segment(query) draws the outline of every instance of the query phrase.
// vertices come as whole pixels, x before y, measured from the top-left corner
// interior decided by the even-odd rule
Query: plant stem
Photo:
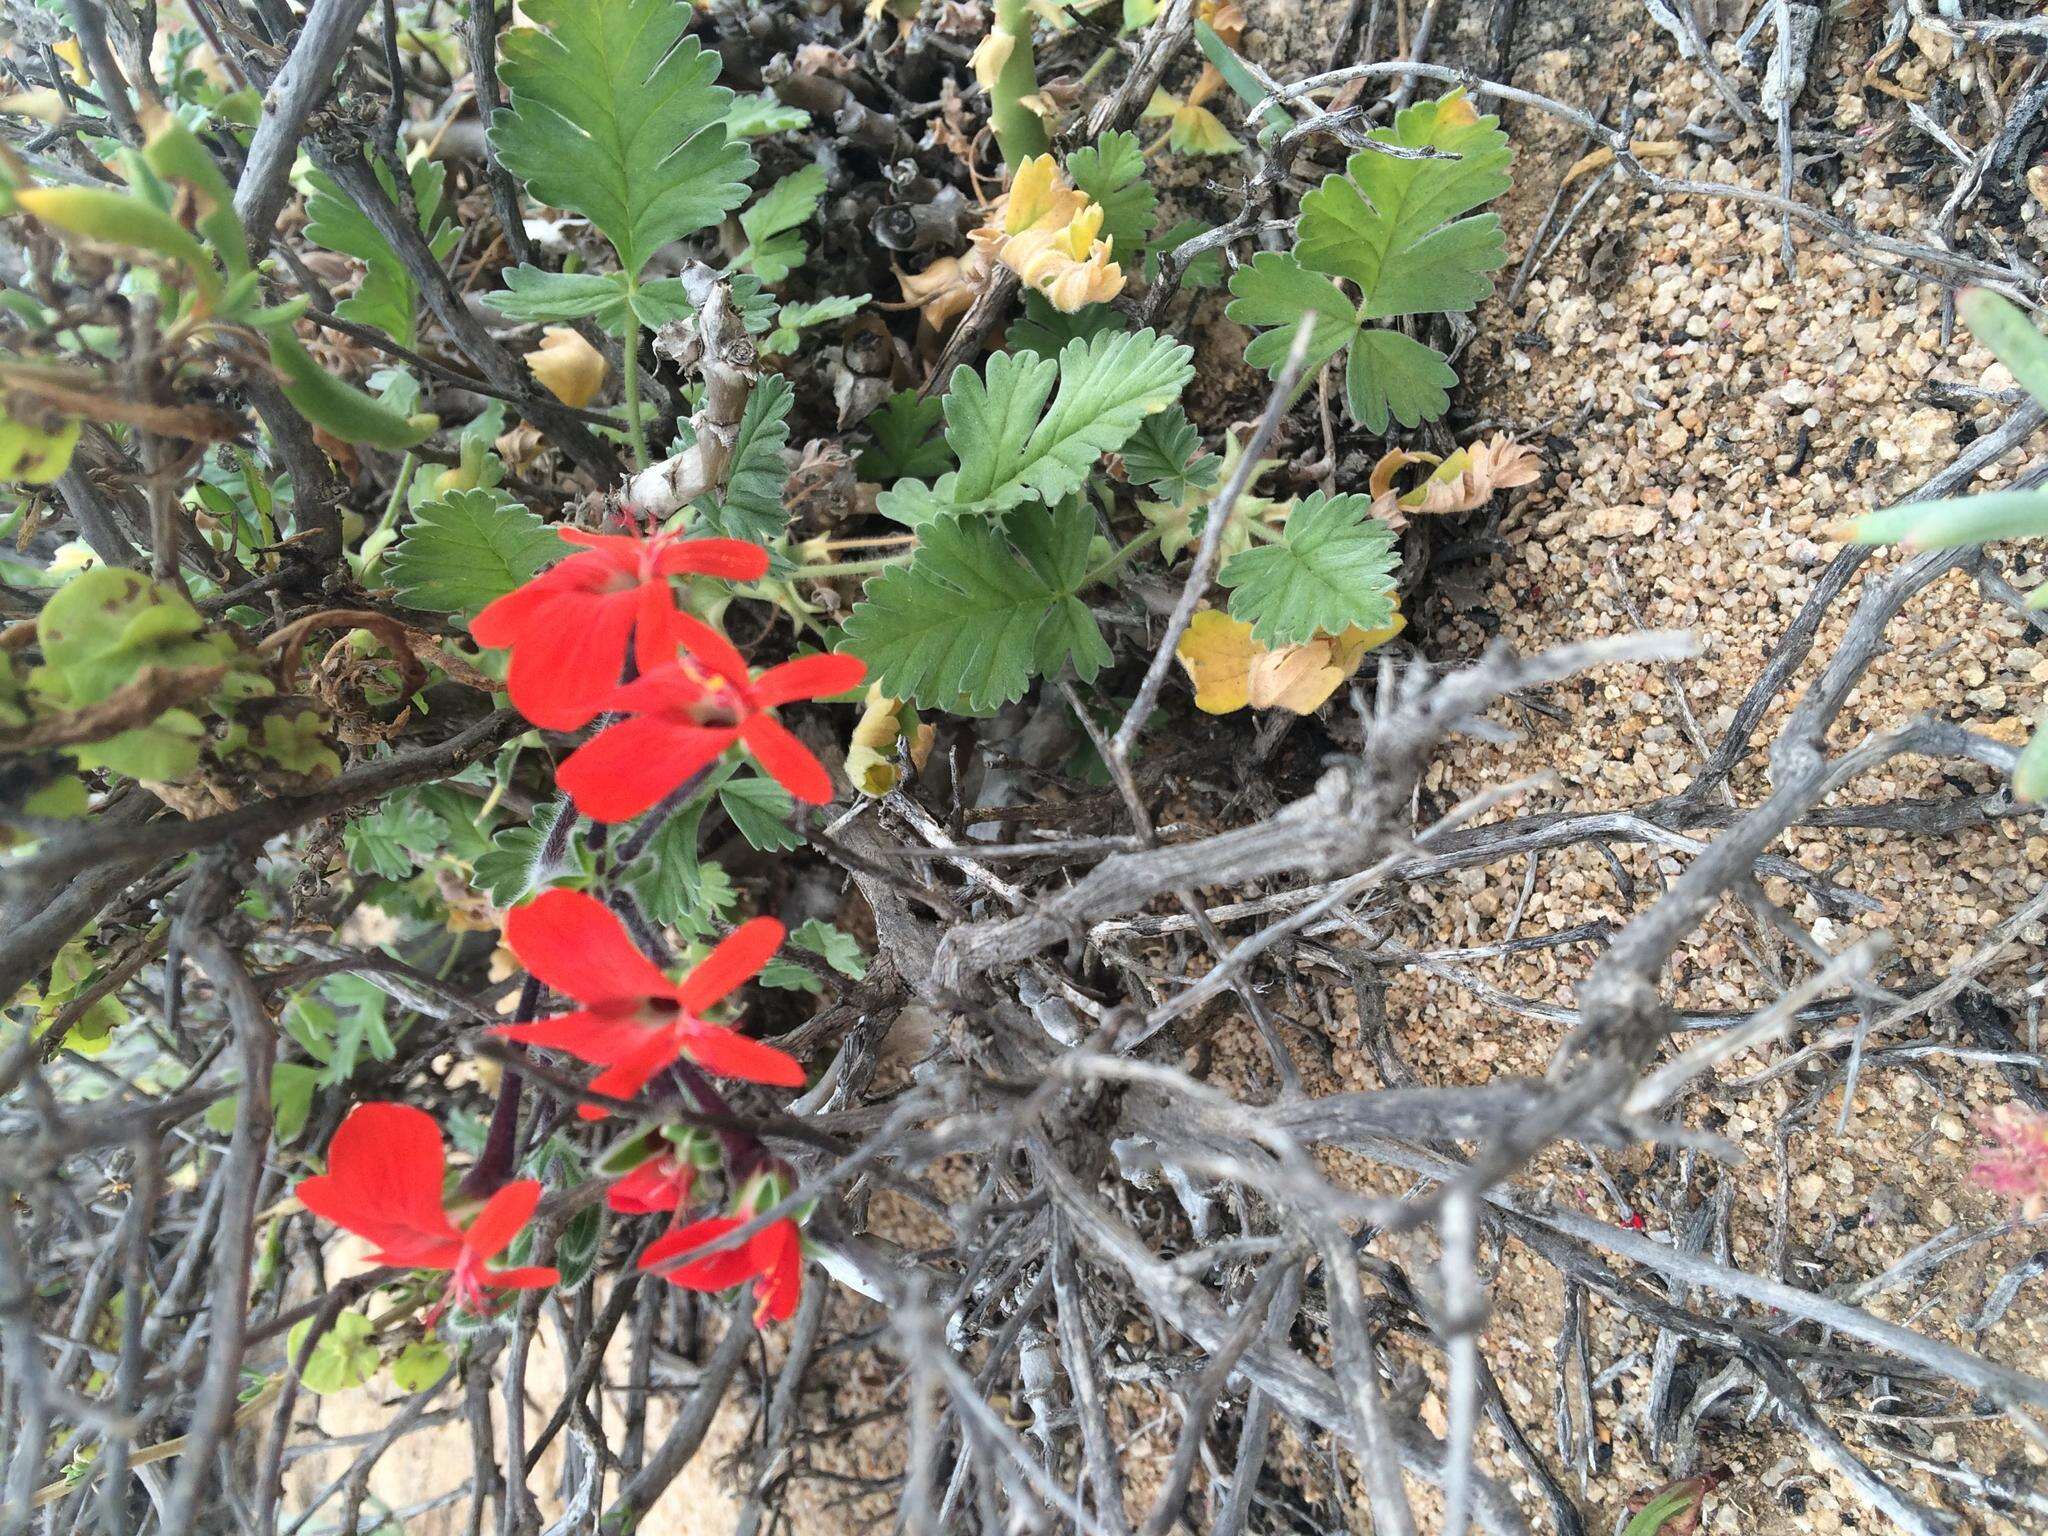
[[[991,91],[991,124],[1006,166],[1012,177],[1023,160],[1049,152],[1050,144],[1043,121],[1023,99],[1038,92],[1032,40],[1032,15],[1026,0],[997,0],[995,25],[1013,35],[1015,43]]]
[[[1150,527],[1136,536],[1098,565],[1087,572],[1079,583],[1081,590],[1106,579],[1132,558],[1159,541],[1166,531],[1166,525],[1161,524]]]
[[[393,527],[403,507],[407,493],[416,474],[419,462],[415,454],[407,452],[402,461],[389,498],[376,526],[364,542],[370,543]],[[383,551],[381,546],[376,548],[366,557],[360,575],[366,579],[375,569]]]
[[[643,425],[637,354],[639,324],[628,308],[622,354],[624,411],[636,472],[646,470],[651,462]]]
[[[800,566],[798,574],[813,578],[852,575],[882,570],[904,563],[914,555],[916,549],[910,548],[893,554],[849,561]]]

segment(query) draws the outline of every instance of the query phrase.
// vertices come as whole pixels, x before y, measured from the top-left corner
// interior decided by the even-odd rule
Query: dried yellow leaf
[[[977,250],[1008,267],[1062,311],[1073,312],[1090,303],[1106,302],[1122,291],[1125,276],[1113,258],[1112,241],[1100,237],[1104,211],[1065,180],[1051,154],[1029,158],[1018,167],[1010,188],[972,239]]]
[[[586,406],[595,398],[605,379],[608,367],[603,355],[579,332],[569,327],[548,327],[539,348],[523,356],[538,381],[563,403],[575,408]]]
[[[1534,483],[1542,473],[1542,458],[1532,449],[1503,433],[1478,441],[1445,457],[1396,449],[1380,457],[1369,478],[1374,514],[1397,530],[1405,526],[1407,513],[1457,513],[1481,508],[1497,491]],[[1422,462],[1436,466],[1426,481],[1405,493],[1396,493],[1393,479],[1400,469]]]
[[[920,274],[896,273],[906,303],[919,309],[925,320],[935,330],[943,330],[951,321],[970,307],[985,287],[990,268],[988,256],[979,248],[972,248],[962,257],[939,257]]]
[[[851,736],[845,762],[848,778],[861,793],[876,797],[887,794],[899,782],[900,772],[895,757],[898,744],[903,738],[902,701],[883,694],[878,685],[871,685],[863,712]]]
[[[1305,715],[1321,707],[1344,682],[1356,674],[1366,653],[1401,633],[1406,621],[1398,612],[1390,625],[1369,631],[1351,627],[1338,636],[1321,636],[1303,643],[1269,649],[1253,640],[1251,626],[1219,610],[1205,610],[1195,616],[1175,653],[1196,688],[1196,706],[1209,714],[1225,714],[1244,708],[1279,708]]]
[[[975,49],[970,58],[970,66],[975,78],[984,90],[992,92],[1003,69],[1015,50],[1017,37],[998,23],[992,27]]]

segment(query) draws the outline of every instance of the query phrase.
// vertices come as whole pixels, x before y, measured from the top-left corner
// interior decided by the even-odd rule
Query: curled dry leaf
[[[1066,181],[1051,154],[1026,160],[1018,169],[1008,192],[997,203],[988,222],[972,233],[975,250],[1004,264],[1061,310],[1072,313],[1091,303],[1108,302],[1124,289],[1123,269],[1112,258],[1112,241],[1100,237],[1105,211]]]
[[[906,743],[912,768],[921,770],[930,753],[935,733],[934,726],[918,721],[915,712],[908,709],[903,701],[885,695],[877,684],[870,687],[862,715],[851,736],[845,763],[848,778],[861,793],[876,797],[885,795],[899,783],[900,771],[896,756],[899,743]]]
[[[523,356],[538,381],[563,403],[575,408],[585,407],[597,396],[609,368],[603,355],[579,332],[569,327],[548,327],[539,348]]]
[[[1196,707],[1209,714],[1227,714],[1249,706],[1256,709],[1282,708],[1296,714],[1309,714],[1326,702],[1340,685],[1356,674],[1366,654],[1402,632],[1406,619],[1397,612],[1389,625],[1368,631],[1353,627],[1336,636],[1320,636],[1304,643],[1268,648],[1253,639],[1252,626],[1213,608],[1196,614],[1175,653],[1196,689]]]
[[[919,309],[923,319],[936,331],[942,331],[956,318],[970,308],[985,286],[991,269],[988,256],[979,248],[972,248],[963,255],[940,257],[919,274],[897,273],[906,304]]]
[[[1502,433],[1442,456],[1396,449],[1380,457],[1368,481],[1375,514],[1397,531],[1406,525],[1406,513],[1453,513],[1473,510],[1485,504],[1496,491],[1531,484],[1541,476],[1542,458],[1533,450]],[[1396,491],[1394,481],[1400,470],[1419,463],[1436,466],[1425,481],[1405,493]]]

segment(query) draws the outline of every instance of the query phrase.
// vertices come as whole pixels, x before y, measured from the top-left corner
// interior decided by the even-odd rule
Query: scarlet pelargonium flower
[[[782,924],[771,918],[754,918],[727,936],[678,984],[638,950],[620,920],[594,896],[559,887],[510,912],[505,925],[506,941],[534,977],[583,1005],[578,1011],[535,1022],[497,1026],[498,1035],[566,1053],[606,1069],[588,1084],[592,1091],[619,1098],[631,1098],[654,1075],[682,1056],[715,1075],[796,1088],[805,1082],[804,1068],[789,1055],[702,1016],[762,970],[785,938]],[[578,1111],[586,1120],[606,1117],[603,1107],[585,1104]]]
[[[2048,1213],[2048,1116],[2013,1101],[1988,1112],[1978,1123],[1984,1142],[1972,1171],[1972,1178],[1984,1188],[2013,1200],[2023,1215],[2031,1219]]]
[[[865,664],[851,655],[826,654],[801,657],[753,676],[738,651],[711,626],[686,614],[670,615],[671,635],[690,652],[660,666],[643,666],[643,675],[605,696],[602,706],[629,716],[603,730],[560,765],[556,780],[582,813],[600,822],[621,822],[649,809],[736,743],[743,743],[769,775],[799,801],[821,805],[833,798],[830,776],[818,759],[773,713],[780,705],[842,693],[865,679]]]
[[[607,1193],[607,1203],[612,1210],[624,1214],[651,1214],[676,1210],[687,1200],[695,1181],[697,1170],[691,1159],[671,1151],[657,1154],[616,1180]]]
[[[392,1103],[365,1103],[352,1110],[336,1132],[328,1149],[329,1173],[301,1180],[294,1192],[305,1208],[374,1244],[374,1262],[401,1268],[451,1271],[446,1299],[474,1312],[489,1309],[488,1290],[541,1288],[558,1283],[559,1272],[551,1267],[487,1268],[529,1222],[542,1195],[542,1184],[532,1180],[513,1181],[498,1190],[464,1230],[448,1216],[443,1197],[445,1158],[441,1133],[433,1118],[419,1109]]]
[[[803,1269],[802,1239],[796,1222],[786,1217],[773,1221],[740,1244],[679,1264],[678,1258],[713,1242],[752,1220],[751,1213],[701,1219],[665,1234],[647,1247],[638,1267],[656,1271],[673,1284],[696,1291],[717,1292],[753,1279],[756,1299],[754,1322],[758,1328],[767,1320],[785,1321],[794,1313],[800,1293]]]
[[[588,723],[619,684],[629,644],[637,629],[641,656],[666,659],[654,650],[667,637],[675,606],[670,577],[693,573],[738,581],[758,581],[768,570],[768,554],[762,547],[733,539],[685,539],[667,534],[606,535],[561,529],[561,538],[585,548],[484,608],[471,623],[471,634],[480,644],[513,650],[507,685],[513,705],[534,725],[565,731]]]

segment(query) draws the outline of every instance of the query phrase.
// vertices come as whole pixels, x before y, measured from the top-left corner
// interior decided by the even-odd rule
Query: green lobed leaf
[[[1102,454],[1119,449],[1147,416],[1173,405],[1193,373],[1191,349],[1146,329],[1133,333],[1107,333],[1069,343],[1054,361],[1001,355],[990,359],[985,379],[965,369],[946,399],[947,435],[961,466],[937,491],[958,506],[1002,510],[1027,499],[1053,503],[1080,489]],[[1045,409],[1056,377],[1059,388]]]
[[[409,795],[394,795],[368,815],[356,818],[343,829],[343,843],[351,868],[360,873],[370,873],[389,879],[401,879],[411,874],[423,856],[432,855],[447,843],[450,835],[448,824]]]
[[[1264,252],[1233,274],[1229,289],[1235,297],[1226,310],[1227,317],[1250,327],[1267,327],[1246,346],[1245,361],[1278,377],[1290,355],[1296,330],[1305,314],[1314,316],[1303,373],[1305,378],[1350,343],[1360,329],[1355,306],[1327,276],[1307,270],[1292,253]]]
[[[730,141],[724,123],[734,96],[715,84],[720,60],[684,31],[692,11],[669,0],[529,0],[524,13],[537,25],[515,28],[502,35],[500,71],[511,101],[491,119],[490,140],[505,164],[540,202],[582,214],[611,242],[627,275],[637,279],[657,249],[716,223],[744,200],[753,160],[744,145]]]
[[[566,552],[566,545],[536,516],[499,489],[455,490],[419,506],[384,565],[400,602],[410,608],[471,618],[492,601],[528,581]]]
[[[756,774],[732,778],[719,787],[718,795],[721,805],[742,837],[756,850],[766,852],[782,851],[801,846],[805,839],[790,825],[795,809],[793,798],[773,779]]]
[[[1410,429],[1440,416],[1450,407],[1449,389],[1457,384],[1457,376],[1443,356],[1433,348],[1393,329],[1362,329],[1352,341],[1346,363],[1345,398],[1352,417],[1372,433],[1385,433],[1390,417]]]
[[[1120,130],[1104,133],[1093,146],[1074,151],[1065,166],[1076,188],[1104,209],[1104,221],[1099,234],[1110,241],[1112,256],[1127,265],[1135,259],[1152,227],[1158,197],[1145,176],[1145,158],[1137,135]]]
[[[338,303],[335,312],[343,318],[378,329],[408,347],[415,341],[418,289],[397,254],[360,208],[329,178],[318,170],[308,173],[305,236],[320,247],[363,261],[365,270],[354,294]],[[408,172],[413,200],[430,250],[444,257],[456,241],[459,230],[442,216],[441,203],[446,170],[441,162],[425,156]],[[394,193],[391,175],[382,163],[373,163],[373,171],[388,197]]]
[[[1404,148],[1439,151],[1437,158],[1398,158],[1370,149],[1353,154],[1344,174],[1333,174],[1303,198],[1296,253],[1304,266],[1353,280],[1360,289],[1362,319],[1470,309],[1492,292],[1491,274],[1506,261],[1497,216],[1458,217],[1507,190],[1513,153],[1493,116],[1465,123],[1447,110],[1462,98],[1455,92],[1440,100],[1417,103],[1402,112],[1391,129],[1374,130],[1368,137]]]
[[[787,948],[806,952],[816,956],[833,971],[854,980],[862,979],[868,969],[857,940],[830,923],[812,918],[788,934]],[[792,959],[778,957],[770,962],[759,977],[763,986],[820,994],[825,984],[812,968]]]
[[[1070,659],[1085,682],[1109,661],[1109,650],[1087,607],[1077,598],[1094,526],[1079,499],[1055,511],[1035,505],[1012,514],[1007,529],[966,515],[937,518],[922,527],[918,552],[908,565],[891,568],[872,581],[846,623],[846,649],[863,658],[886,693],[931,708],[966,714],[986,713],[1022,695],[1033,677],[1055,671]]]
[[[447,1348],[436,1340],[424,1339],[409,1344],[390,1362],[389,1371],[393,1385],[411,1395],[435,1386],[447,1372],[452,1358]]]
[[[528,825],[507,828],[492,837],[490,851],[477,857],[472,864],[472,883],[499,908],[512,907],[568,873],[587,875],[594,864],[594,855],[573,832],[570,838],[566,866],[544,864],[541,857],[548,836],[558,818],[566,812],[567,800],[557,800],[537,810]]]
[[[773,356],[786,356],[800,347],[803,330],[853,316],[873,297],[870,293],[855,295],[837,295],[810,302],[785,304],[777,311],[774,326],[762,346],[762,351]]]
[[[723,493],[704,500],[705,524],[710,531],[763,545],[781,534],[789,523],[789,514],[783,499],[788,470],[782,455],[788,434],[787,420],[794,401],[794,390],[787,377],[772,373],[763,376],[748,396],[736,433]]]
[[[1149,417],[1121,449],[1125,472],[1131,483],[1149,488],[1154,496],[1178,503],[1217,485],[1222,459],[1206,451],[1198,432],[1181,407],[1177,406]]]
[[[936,477],[953,464],[951,453],[939,430],[944,411],[943,401],[936,397],[919,397],[914,390],[898,391],[864,422],[874,441],[860,452],[856,468],[860,479],[882,482],[908,477]]]
[[[792,175],[776,180],[738,219],[749,244],[731,262],[732,267],[752,270],[769,286],[780,283],[806,260],[805,241],[796,231],[813,217],[827,184],[824,168],[809,164]]]
[[[1397,555],[1389,526],[1371,515],[1371,498],[1354,494],[1329,497],[1318,491],[1305,499],[1290,513],[1277,542],[1255,546],[1231,558],[1218,577],[1231,590],[1229,613],[1252,626],[1254,638],[1268,647],[1303,642],[1320,634],[1335,635],[1352,626],[1368,629],[1384,627],[1393,617]]]

